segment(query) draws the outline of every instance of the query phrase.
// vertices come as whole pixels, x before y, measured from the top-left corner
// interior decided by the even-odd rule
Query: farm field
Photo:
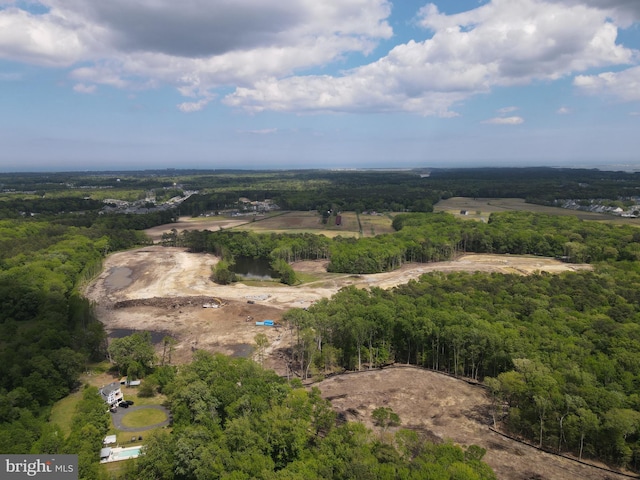
[[[332,238],[337,236],[350,237],[360,237],[359,226],[356,214],[353,212],[345,212],[341,213],[341,217],[342,221],[340,225],[336,225],[336,216],[329,217],[326,224],[323,225],[321,216],[315,211],[291,211],[237,227],[236,230],[248,230],[260,233],[311,233]]]
[[[341,212],[342,225],[335,225],[335,216],[330,217],[327,223],[323,225],[319,214],[314,211],[289,211],[253,216],[227,217],[222,216],[208,217],[180,217],[178,222],[151,228],[145,231],[150,238],[156,243],[160,242],[163,234],[168,233],[175,229],[179,233],[186,230],[205,230],[216,231],[221,229],[244,230],[259,233],[311,233],[332,238],[339,235],[345,237],[370,237],[393,232],[391,217],[386,215],[377,215],[359,214],[360,223],[358,222],[358,215],[354,212]],[[360,230],[360,224],[362,225],[362,234]]]
[[[525,211],[544,214],[555,215],[574,216],[584,220],[588,220],[640,226],[640,219],[624,218],[612,215],[566,209],[558,207],[551,207],[528,203],[522,198],[485,198],[453,197],[448,199],[439,201],[434,207],[434,212],[447,212],[459,218],[473,220],[488,221],[490,213],[508,211]],[[461,211],[467,211],[466,215],[461,214]]]

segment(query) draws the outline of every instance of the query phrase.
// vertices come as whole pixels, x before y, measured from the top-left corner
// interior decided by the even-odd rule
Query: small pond
[[[235,263],[231,268],[233,272],[247,279],[269,280],[276,277],[273,271],[270,267],[268,260],[261,258],[256,259],[251,257],[235,257]]]

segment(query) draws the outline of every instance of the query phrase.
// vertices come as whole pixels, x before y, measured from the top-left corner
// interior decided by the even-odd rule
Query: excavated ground
[[[285,328],[256,326],[256,321],[271,320],[279,323],[284,312],[293,307],[306,307],[322,298],[328,298],[344,286],[391,288],[432,271],[477,271],[528,274],[538,271],[556,272],[591,268],[587,265],[572,265],[545,258],[491,255],[465,255],[453,261],[430,264],[409,264],[393,272],[371,275],[327,274],[326,261],[300,262],[293,265],[297,272],[313,275],[317,280],[300,286],[290,287],[268,282],[222,286],[211,282],[211,267],[218,261],[213,255],[189,253],[183,248],[153,246],[112,254],[105,260],[103,272],[86,288],[85,295],[95,303],[98,316],[112,339],[136,331],[150,331],[159,351],[165,334],[178,340],[171,358],[174,364],[189,362],[196,349],[242,356],[254,356],[255,334],[265,333],[270,343],[264,357],[264,366],[286,375],[286,362],[282,353],[291,343],[290,332]],[[398,368],[370,371],[334,377],[317,384],[325,396],[345,418],[361,420],[371,427],[371,412],[378,406],[390,406],[401,416],[403,426],[415,429],[434,439],[450,439],[462,445],[476,444],[488,449],[485,459],[503,479],[541,480],[546,479],[616,479],[624,477],[575,463],[505,438],[489,430],[489,400],[483,390],[456,379],[423,370]]]

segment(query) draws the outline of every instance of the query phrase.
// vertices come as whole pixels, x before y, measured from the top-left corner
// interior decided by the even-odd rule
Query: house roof
[[[121,386],[119,383],[115,382],[112,383],[107,385],[101,388],[99,392],[106,399],[109,395],[109,394],[118,390]]]
[[[100,451],[100,458],[107,458],[110,456],[111,452],[112,449],[109,447],[105,447],[107,448],[102,448]]]
[[[105,445],[113,444],[117,442],[117,438],[116,435],[109,435],[104,438],[103,443]]]

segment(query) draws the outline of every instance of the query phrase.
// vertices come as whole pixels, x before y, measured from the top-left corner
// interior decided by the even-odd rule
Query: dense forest
[[[462,252],[544,255],[593,265],[594,271],[556,275],[432,274],[389,291],[346,289],[306,310],[292,310],[283,317],[297,340],[290,353],[291,366],[304,378],[401,362],[419,365],[484,383],[494,399],[494,423],[545,448],[603,460],[610,464],[640,470],[640,273],[640,232],[634,227],[522,212],[494,213],[487,223],[458,220],[449,215],[429,213],[434,203],[448,196],[516,196],[546,204],[560,198],[625,200],[639,194],[637,174],[547,169],[516,170],[489,169],[462,171],[430,171],[428,176],[410,172],[261,172],[162,172],[0,176],[0,453],[80,453],[81,478],[101,478],[96,456],[109,419],[95,391],[88,387],[69,436],[47,422],[51,405],[79,386],[78,377],[89,362],[104,359],[107,351],[105,332],[80,292],[82,285],[100,271],[102,258],[110,252],[150,243],[141,230],[173,221],[179,212],[168,210],[139,215],[102,213],[100,201],[120,195],[144,199],[144,190],[162,189],[172,195],[187,187],[201,191],[181,204],[181,215],[225,208],[242,196],[253,199],[273,198],[285,208],[409,211],[394,218],[395,233],[366,239],[328,238],[322,236],[193,231],[167,238],[167,243],[218,255],[232,263],[234,256],[262,257],[277,265],[284,283],[295,283],[288,263],[304,259],[330,259],[329,270],[357,274],[392,270],[407,262],[431,262],[449,259]],[[203,469],[223,476],[244,467],[235,478],[258,476],[349,478],[357,471],[375,478],[412,478],[427,465],[442,478],[493,478],[477,451],[448,445],[431,446],[405,432],[389,443],[358,426],[338,423],[316,393],[290,384],[250,362],[203,355],[163,383],[175,419],[172,437],[161,434],[149,441],[147,453],[125,474],[125,478],[198,478]]]
[[[47,417],[49,407],[79,386],[78,379],[88,362],[103,360],[106,352],[106,337],[101,323],[96,319],[90,304],[80,293],[80,287],[101,270],[103,255],[117,248],[124,248],[147,243],[146,237],[141,231],[112,227],[102,219],[89,227],[68,226],[64,223],[76,223],[73,217],[61,218],[57,216],[49,221],[39,219],[1,220],[0,226],[0,451],[7,453],[22,453],[39,450],[42,435],[48,435]],[[121,225],[128,225],[123,216]]]

